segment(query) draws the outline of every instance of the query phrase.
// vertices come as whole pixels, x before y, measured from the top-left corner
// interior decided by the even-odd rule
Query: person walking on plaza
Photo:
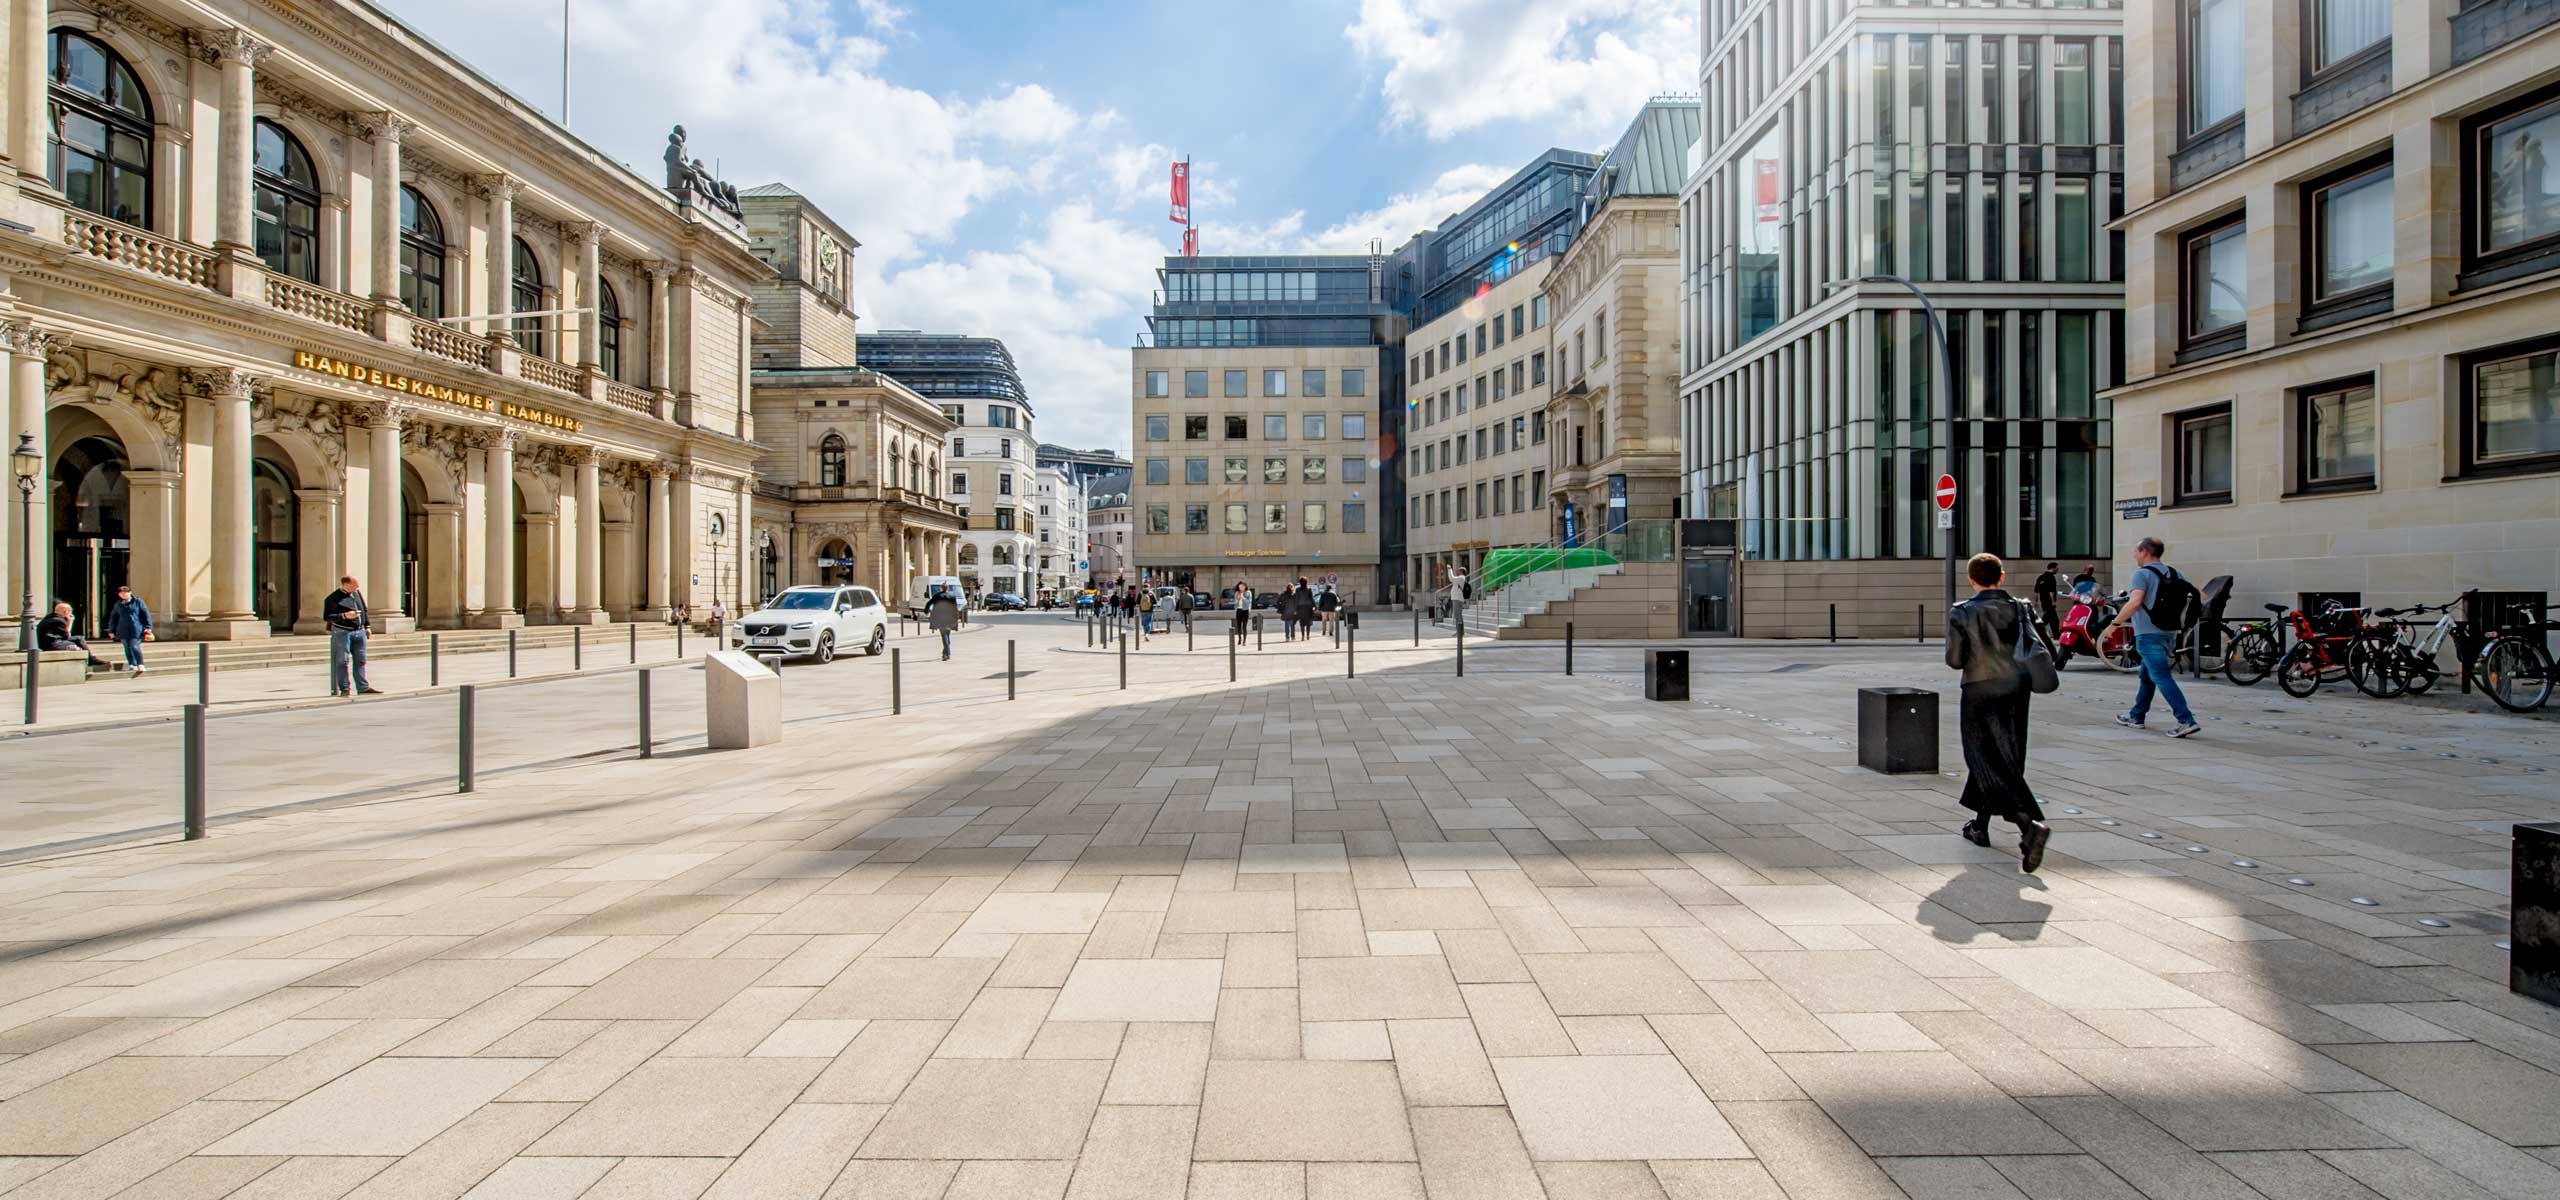
[[[1975,554],[1966,566],[1975,594],[1951,609],[1945,656],[1948,667],[1962,671],[1959,729],[1967,777],[1959,802],[1976,815],[1959,830],[1964,838],[1979,846],[1990,846],[1989,822],[1996,817],[2014,823],[2019,829],[2021,870],[2032,873],[2039,868],[2051,831],[2025,777],[2030,702],[2034,691],[2025,657],[2041,653],[2050,661],[2051,643],[2035,625],[2029,608],[2003,589],[2004,565],[1996,555]]]
[[[1187,631],[1192,625],[1195,602],[1193,595],[1187,587],[1179,591],[1176,596],[1175,609],[1181,623]]]
[[[1140,590],[1137,602],[1143,634],[1155,633],[1154,616],[1157,605],[1154,591],[1150,588]]]
[[[927,605],[928,625],[940,635],[942,661],[950,661],[952,635],[961,626],[961,607],[948,588],[936,589]]]
[[[2136,729],[2144,728],[2155,691],[2165,698],[2175,722],[2168,736],[2187,739],[2201,729],[2172,671],[2172,655],[2178,634],[2193,626],[2202,606],[2198,591],[2163,560],[2166,545],[2158,538],[2146,537],[2138,542],[2133,553],[2137,568],[2131,579],[2127,598],[2106,629],[2099,631],[2095,644],[2103,646],[2115,626],[2131,621],[2140,666],[2137,690],[2131,710],[2116,716],[2117,724]]]
[[[360,581],[353,575],[341,576],[338,588],[323,599],[322,622],[330,637],[330,695],[334,697],[379,693],[369,683],[367,676],[367,632],[369,621],[369,607],[362,594]]]
[[[36,645],[39,650],[54,651],[78,650],[86,654],[87,666],[92,669],[105,669],[109,665],[90,651],[87,641],[74,631],[73,610],[69,602],[57,600],[50,612],[39,620],[36,629]]]
[[[2056,634],[2061,629],[2057,603],[2062,584],[2057,562],[2048,562],[2043,571],[2035,580],[2034,589],[2037,605],[2043,618],[2044,628],[2049,636]]]
[[[153,617],[146,603],[134,594],[130,586],[119,584],[115,592],[116,598],[106,616],[105,626],[107,633],[121,644],[128,670],[137,676],[147,670],[142,647],[144,643],[155,640]]]
[[[1234,600],[1233,637],[1240,642],[1245,637],[1254,599],[1252,591],[1246,583],[1239,581],[1234,590]]]
[[[1317,609],[1323,629],[1329,634],[1337,620],[1341,605],[1341,601],[1332,584],[1326,584],[1316,598]]]
[[[1290,594],[1291,616],[1299,638],[1312,638],[1317,605],[1307,577],[1298,577],[1296,587]]]
[[[1451,616],[1462,618],[1465,604],[1469,597],[1469,577],[1464,568],[1454,568],[1450,571],[1447,589]]]

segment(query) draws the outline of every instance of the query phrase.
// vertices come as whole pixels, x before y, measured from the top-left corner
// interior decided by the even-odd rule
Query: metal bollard
[[[1829,642],[1835,645],[1838,639],[1837,624],[1837,606],[1835,602],[1828,606],[1829,612]]]
[[[198,643],[197,660],[198,705],[209,705],[210,677],[209,643]]]
[[[890,669],[892,689],[892,714],[897,715],[902,714],[902,651],[898,648],[892,648]]]
[[[472,793],[476,786],[475,742],[476,705],[476,685],[466,684],[458,689],[458,793]]]
[[[1464,649],[1465,629],[1463,611],[1461,610],[1455,615],[1456,651],[1456,676],[1464,677]]]
[[[1574,622],[1568,621],[1565,626],[1564,665],[1564,673],[1568,676],[1574,675]]]
[[[1925,644],[1925,605],[1915,606],[1915,644]]]
[[[1231,684],[1237,681],[1237,647],[1240,639],[1232,636],[1228,639],[1229,657],[1229,675]]]
[[[182,781],[184,840],[200,840],[205,836],[207,783],[206,739],[205,735],[206,705],[200,703],[183,706]]]
[[[583,627],[573,625],[573,672],[583,670]]]
[[[1418,605],[1411,609],[1413,616],[1413,644],[1415,648],[1419,648],[1419,637],[1421,621],[1421,609]]]
[[[651,686],[650,671],[643,669],[636,672],[638,683],[638,733],[639,757],[646,759],[653,756]]]
[[[1093,614],[1088,613],[1087,628],[1088,638],[1087,642],[1088,648],[1093,648],[1095,643],[1096,620]]]
[[[1127,690],[1127,656],[1128,644],[1127,635],[1124,633],[1119,645],[1118,665],[1119,677],[1119,690]]]
[[[1193,638],[1193,623],[1186,613],[1184,624],[1186,647],[1186,652],[1195,648]]]
[[[430,687],[440,686],[440,633],[430,632]]]
[[[38,719],[41,651],[31,647],[26,652],[24,683],[24,705],[23,724],[30,726],[36,724]]]
[[[508,666],[508,677],[512,679],[518,676],[518,631],[510,628],[507,632]]]
[[[1356,629],[1338,630],[1338,635],[1343,638],[1346,652],[1346,679],[1356,678]]]
[[[637,665],[637,622],[628,625],[629,663]]]
[[[1254,629],[1257,652],[1263,649],[1263,636],[1264,620],[1258,615],[1254,620]]]
[[[1014,639],[1007,639],[1007,664],[1006,677],[1008,702],[1017,698],[1016,669],[1016,644]]]

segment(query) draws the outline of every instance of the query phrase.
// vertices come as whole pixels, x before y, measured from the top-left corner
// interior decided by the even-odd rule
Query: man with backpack
[[[2202,609],[2200,592],[2162,559],[2166,547],[2159,539],[2147,537],[2138,541],[2133,554],[2137,567],[2131,579],[2127,600],[2107,629],[2099,632],[2097,644],[2103,646],[2116,624],[2132,621],[2135,648],[2141,662],[2137,692],[2131,710],[2116,717],[2118,724],[2142,730],[2156,690],[2166,699],[2175,721],[2168,735],[2178,738],[2191,737],[2201,729],[2172,673],[2172,658],[2178,635],[2196,625]]]

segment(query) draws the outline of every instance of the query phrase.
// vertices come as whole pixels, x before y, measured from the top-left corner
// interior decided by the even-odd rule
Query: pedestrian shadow
[[[1956,944],[1977,944],[1987,937],[2029,942],[2040,936],[2055,907],[2039,896],[2052,890],[2042,878],[2019,871],[2014,864],[1974,864],[1940,882],[1921,905],[1916,916],[1938,941]]]

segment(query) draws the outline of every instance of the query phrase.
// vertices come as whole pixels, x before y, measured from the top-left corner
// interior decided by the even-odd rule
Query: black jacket
[[[331,591],[325,599],[322,613],[324,628],[332,631],[364,629],[367,623],[366,607],[360,594],[339,589]]]
[[[2022,604],[2003,589],[1990,589],[1956,605],[1950,612],[1945,658],[1948,667],[1962,671],[1962,683],[2004,682],[2016,679],[2022,671],[2015,657],[2021,621],[2036,629]],[[2040,629],[2033,633],[2051,655],[2052,646]]]
[[[2040,574],[2036,579],[2034,585],[2034,592],[2041,602],[2051,604],[2061,590],[2060,575],[2055,571],[2048,570]]]
[[[48,614],[40,618],[36,628],[36,643],[39,650],[63,650],[86,649],[86,642],[73,632],[69,618],[56,614]]]

